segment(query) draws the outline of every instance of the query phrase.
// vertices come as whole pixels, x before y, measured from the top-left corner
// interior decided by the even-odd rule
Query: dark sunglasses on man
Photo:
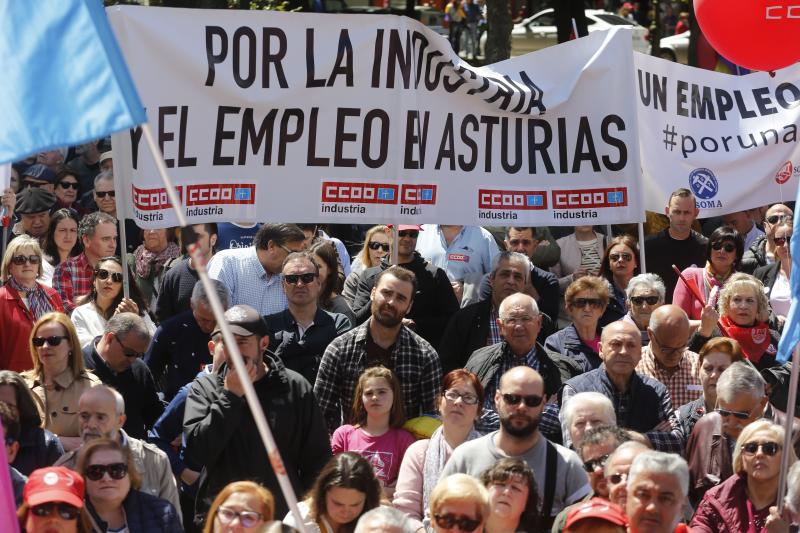
[[[106,196],[110,196],[111,198],[115,198],[115,191],[111,190],[112,191],[95,191],[94,194],[99,198],[105,198]]]
[[[419,235],[419,231],[415,230],[401,230],[403,231],[398,231],[398,236],[399,238],[410,237],[410,238],[417,239]]]
[[[296,285],[300,281],[304,285],[310,284],[317,278],[318,274],[311,272],[313,273],[293,274],[286,274],[283,276],[284,282],[290,285]]]
[[[538,407],[543,402],[543,397],[536,395],[530,395],[508,394],[503,393],[501,396],[505,403],[509,406],[514,407],[520,404],[520,402],[524,402],[525,406],[532,408]]]
[[[779,222],[784,221],[788,222],[793,220],[793,215],[787,214],[784,215],[780,214],[776,214],[770,216],[765,219],[769,224],[774,225]]]

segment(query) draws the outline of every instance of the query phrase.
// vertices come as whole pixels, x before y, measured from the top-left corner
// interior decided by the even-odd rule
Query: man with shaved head
[[[680,406],[695,400],[702,395],[703,390],[699,377],[698,354],[687,349],[690,333],[690,324],[688,315],[680,306],[670,304],[658,308],[652,313],[647,331],[650,341],[642,351],[642,358],[635,370],[640,374],[648,376],[659,381],[666,386],[674,406]]]
[[[503,374],[494,393],[495,408],[500,420],[499,430],[480,438],[469,441],[456,448],[441,474],[441,479],[453,473],[466,473],[478,478],[484,470],[502,458],[511,457],[524,460],[536,474],[535,478],[542,503],[541,514],[547,522],[538,529],[548,528],[553,519],[563,508],[584,498],[591,490],[581,459],[571,450],[550,442],[542,436],[538,429],[540,417],[544,407],[545,385],[541,375],[535,370],[527,366],[516,366]]]
[[[180,505],[176,482],[171,470],[168,458],[157,446],[129,436],[122,428],[126,420],[125,409],[125,401],[121,394],[113,388],[105,385],[98,385],[87,390],[80,396],[78,408],[80,435],[84,443],[94,439],[107,438],[118,440],[122,446],[129,449],[133,457],[135,466],[142,479],[141,490],[147,493],[169,501],[180,515]],[[56,466],[64,466],[74,470],[81,447],[65,454],[56,462]]]
[[[739,270],[748,273],[752,274],[756,268],[768,265],[775,262],[775,250],[776,248],[774,240],[776,229],[783,221],[791,221],[793,218],[793,213],[791,209],[783,204],[774,204],[765,212],[763,223],[765,234],[756,238],[751,246],[745,249],[745,252],[739,266]]]
[[[637,327],[629,322],[618,321],[610,324],[603,329],[599,346],[599,354],[604,363],[599,368],[578,376],[567,381],[563,387],[561,409],[565,408],[572,397],[579,393],[592,391],[601,393],[611,399],[619,427],[640,432],[648,432],[668,421],[667,426],[671,426],[674,418],[671,399],[664,385],[651,377],[637,373],[635,369],[641,360],[642,350],[640,333]],[[572,445],[565,434],[565,445]],[[660,447],[661,442],[652,442],[656,448]]]

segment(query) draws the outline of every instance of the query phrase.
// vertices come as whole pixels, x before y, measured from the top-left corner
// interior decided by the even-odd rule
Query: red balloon
[[[736,64],[752,70],[771,71],[786,67],[800,60],[800,0],[694,0],[697,21],[710,44],[726,59]]]

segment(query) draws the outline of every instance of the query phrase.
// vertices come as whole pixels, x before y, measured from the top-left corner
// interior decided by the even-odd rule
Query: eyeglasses
[[[469,393],[461,393],[453,389],[449,389],[444,393],[444,397],[451,402],[455,402],[459,399],[461,399],[465,405],[474,405],[478,403],[478,398],[475,394]]]
[[[725,252],[730,253],[734,252],[736,250],[736,246],[730,242],[721,242],[714,242],[711,246],[713,250],[718,251],[724,249]]]
[[[750,419],[751,413],[747,412],[743,412],[733,411],[722,408],[716,408],[715,410],[721,417],[725,417],[732,416],[741,420],[745,420]]]
[[[115,192],[116,191],[113,190],[109,191],[94,191],[94,194],[99,198],[105,198],[106,196],[110,196],[111,198],[115,198]]]
[[[57,184],[61,187],[66,190],[71,188],[77,191],[79,188],[79,183],[77,182],[70,182],[62,181]]]
[[[123,279],[122,273],[112,273],[105,269],[95,269],[94,273],[97,279],[105,280],[111,277],[112,282],[117,283],[122,283]]]
[[[762,453],[767,456],[774,456],[782,449],[782,445],[775,442],[749,442],[741,446],[742,452],[748,455],[755,455],[761,448]]]
[[[40,347],[44,346],[45,342],[49,345],[54,347],[60,345],[62,340],[68,339],[68,336],[49,336],[47,337],[33,337],[31,343],[36,347]]]
[[[37,265],[41,263],[41,257],[37,255],[32,255],[28,256],[22,255],[12,256],[11,261],[15,266],[21,266],[25,264],[25,263],[29,263],[33,265]]]
[[[398,237],[401,238],[407,237],[414,238],[414,239],[418,238],[419,232],[420,231],[412,230],[404,230],[398,232]]]
[[[625,262],[630,262],[633,258],[632,254],[625,252],[621,253],[613,253],[609,255],[610,262],[616,262],[621,260]]]
[[[623,482],[627,480],[628,476],[628,474],[624,473],[615,473],[609,476],[608,475],[608,479],[612,484],[616,485]]]
[[[80,510],[74,506],[61,502],[48,502],[32,507],[31,512],[34,516],[41,517],[47,517],[52,516],[55,511],[62,520],[74,520],[80,515]]]
[[[137,352],[126,346],[122,342],[115,334],[114,338],[119,344],[123,350],[123,354],[127,357],[134,358],[144,358],[145,354],[144,352]]]
[[[368,248],[372,250],[378,250],[380,249],[388,253],[390,250],[390,245],[387,243],[381,243],[376,241],[372,241],[368,243]]]
[[[119,463],[89,465],[86,469],[85,475],[89,480],[98,481],[103,478],[106,472],[107,472],[111,479],[119,480],[125,477],[128,472],[128,467],[126,463],[119,462]]]
[[[792,236],[791,234],[790,234],[783,237],[774,237],[774,243],[778,246],[782,246],[788,242],[789,242]]]
[[[262,516],[260,513],[253,511],[237,511],[233,509],[225,507],[219,507],[217,513],[217,518],[224,524],[230,524],[237,517],[242,527],[247,528],[254,527],[258,522],[262,520]]]
[[[480,519],[473,519],[463,515],[456,515],[448,513],[449,514],[435,514],[434,517],[439,527],[446,529],[450,529],[457,525],[459,530],[467,532],[472,532],[480,525],[481,521]]]
[[[604,468],[607,461],[611,454],[607,454],[600,457],[587,461],[583,463],[584,470],[588,473],[592,473],[598,468]]]
[[[766,218],[767,222],[773,225],[781,221],[793,221],[793,215],[789,214],[782,215],[777,213],[776,215],[772,215]]]
[[[645,303],[650,306],[655,305],[659,302],[660,298],[659,296],[634,296],[630,298],[632,304],[638,306],[644,305]]]
[[[666,346],[653,334],[650,340],[659,346],[659,350],[664,357],[668,357],[673,355],[677,353],[681,353],[685,351],[687,347],[688,343],[683,344],[682,346],[674,347]]]
[[[537,407],[542,404],[543,396],[533,395],[505,394],[502,394],[502,397],[505,403],[509,406],[516,406],[520,404],[520,402],[524,402],[525,406],[532,408]]]
[[[518,324],[523,325],[531,323],[535,318],[535,317],[528,315],[523,316],[517,316],[507,317],[501,318],[502,322],[505,324],[513,326]]]
[[[300,281],[304,285],[312,283],[319,275],[315,273],[304,273],[302,274],[285,274],[283,277],[284,281],[289,285],[296,285]]]
[[[603,303],[602,300],[595,298],[574,298],[570,304],[570,306],[575,308],[582,309],[588,306],[595,309],[599,309],[603,307]]]

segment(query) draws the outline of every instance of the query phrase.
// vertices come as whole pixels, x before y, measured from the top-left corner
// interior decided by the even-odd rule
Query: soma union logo
[[[690,173],[689,178],[689,184],[696,197],[703,199],[710,199],[716,196],[719,191],[719,186],[718,181],[714,174],[710,169],[704,168],[697,168]]]

